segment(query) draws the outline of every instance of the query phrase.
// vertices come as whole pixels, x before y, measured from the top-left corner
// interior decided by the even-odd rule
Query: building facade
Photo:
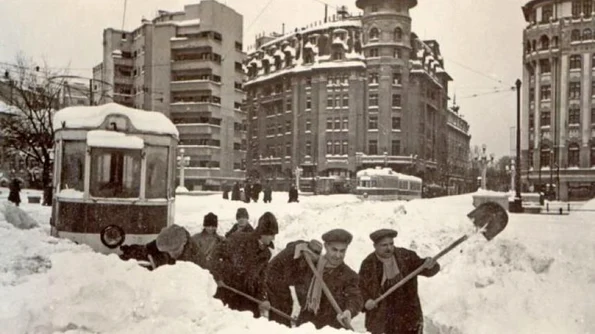
[[[101,104],[112,101],[135,108],[158,111],[167,115],[178,128],[180,135],[179,148],[184,148],[184,156],[189,157],[189,164],[185,169],[185,186],[189,189],[219,189],[225,183],[230,183],[245,179],[244,164],[246,145],[245,114],[241,108],[244,97],[243,86],[244,74],[242,64],[245,58],[243,50],[243,17],[232,9],[213,0],[204,0],[197,4],[186,5],[183,11],[177,12],[159,11],[157,17],[152,20],[143,19],[140,26],[133,31],[123,31],[110,28],[104,30],[103,41],[104,45],[103,62],[94,68],[94,100]]]
[[[364,13],[360,16],[351,16],[342,8],[329,21],[314,24],[287,34],[275,34],[257,37],[255,49],[249,52],[246,67],[248,77],[245,87],[247,98],[245,106],[248,114],[248,168],[267,178],[292,178],[298,170],[303,179],[322,178],[353,178],[357,170],[380,165],[390,167],[398,171],[422,177],[426,183],[447,184],[448,148],[445,144],[448,138],[447,116],[448,82],[452,80],[445,70],[438,43],[434,41],[421,41],[411,30],[410,10],[418,3],[414,0],[357,0],[356,4]]]
[[[474,190],[469,155],[470,157],[470,142],[471,136],[469,132],[469,124],[459,112],[460,108],[456,104],[448,109],[447,121],[448,153],[447,163],[448,187],[448,194],[460,194],[472,191]]]
[[[532,0],[523,7],[523,13],[528,24],[523,32],[524,53],[523,64],[522,136],[522,179],[525,186],[544,191],[561,200],[574,200],[590,198],[595,195],[595,41],[593,34],[594,13],[595,7],[593,1],[576,1]]]

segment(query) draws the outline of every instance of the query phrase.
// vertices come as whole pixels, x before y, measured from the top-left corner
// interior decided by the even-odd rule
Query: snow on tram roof
[[[415,181],[421,181],[421,178],[405,174],[402,174],[394,171],[390,168],[370,168],[362,170],[361,170],[357,172],[356,176],[358,177],[363,176],[368,176],[387,175],[398,176],[400,179],[404,180]]]
[[[57,112],[54,116],[53,126],[56,131],[63,127],[71,129],[84,128],[95,128],[101,125],[105,120],[108,115],[120,115],[127,116],[132,124],[137,130],[162,134],[169,134],[177,138],[179,137],[179,132],[173,123],[163,114],[159,112],[141,110],[127,107],[114,103],[110,103],[98,106],[78,106],[65,108]]]

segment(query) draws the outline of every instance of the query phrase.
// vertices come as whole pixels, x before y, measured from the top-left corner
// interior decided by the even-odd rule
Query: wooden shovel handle
[[[424,266],[422,265],[401,280],[390,288],[384,293],[379,297],[374,300],[375,303],[378,303],[384,299],[389,295],[409,281],[411,279],[416,276],[424,270],[425,270]],[[432,258],[436,261],[443,256],[462,243],[468,239],[469,235],[464,235],[452,243]]]
[[[262,303],[262,301],[239,290],[225,284],[220,285],[220,286],[233,292],[255,303],[260,304]],[[270,310],[282,317],[292,322],[295,322],[296,320],[282,311],[276,308],[271,306]]]
[[[333,308],[338,315],[341,315],[343,312],[333,296],[330,290],[324,281],[322,275],[318,271],[314,265],[310,256],[307,252],[303,252],[304,257],[315,277],[320,280],[322,287],[324,293]],[[347,329],[354,330],[350,323],[342,323]]]

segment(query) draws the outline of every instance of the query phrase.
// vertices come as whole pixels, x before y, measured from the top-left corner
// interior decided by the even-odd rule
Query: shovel
[[[508,215],[505,209],[495,202],[487,202],[480,205],[468,214],[468,218],[473,220],[473,224],[478,230],[474,233],[462,236],[432,258],[434,262],[455,248],[473,235],[479,232],[483,234],[488,241],[492,240],[495,236],[502,232],[507,225],[508,221]],[[420,266],[389,289],[373,301],[377,304],[418,274],[427,268]]]
[[[219,286],[229,290],[249,300],[258,304],[260,304],[263,302],[258,299],[228,285],[220,281]],[[276,308],[271,306],[270,309],[273,312],[291,322],[292,325],[295,326],[297,320],[280,310]]]
[[[309,254],[307,252],[303,252],[303,255],[314,275],[318,279],[321,281],[322,289],[325,295],[329,301],[335,311],[339,315],[343,313],[343,312],[338,304],[334,298],[331,292],[328,287],[324,281],[322,276],[317,270],[312,261]],[[349,322],[341,323],[345,328],[350,330],[355,331]]]

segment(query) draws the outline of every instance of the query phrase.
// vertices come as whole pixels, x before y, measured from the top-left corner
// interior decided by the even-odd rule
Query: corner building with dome
[[[310,187],[308,180],[354,180],[357,170],[379,166],[386,166],[400,172],[422,177],[426,184],[433,183],[445,186],[466,182],[464,172],[469,162],[469,142],[468,125],[457,112],[448,107],[448,84],[452,79],[445,70],[438,42],[434,40],[422,41],[411,29],[410,10],[417,6],[417,0],[357,0],[356,5],[364,14],[350,15],[343,6],[331,18],[282,34],[257,35],[255,46],[249,51],[245,64],[246,77],[245,88],[248,131],[247,169],[265,178],[293,178],[299,173],[302,190]]]

